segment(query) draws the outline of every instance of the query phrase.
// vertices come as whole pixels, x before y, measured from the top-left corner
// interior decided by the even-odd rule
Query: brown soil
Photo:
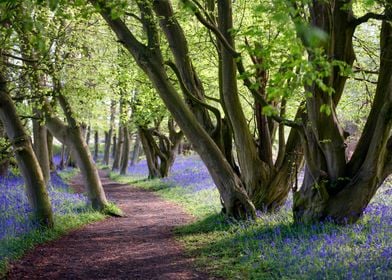
[[[216,279],[204,273],[196,271],[193,266],[192,259],[184,255],[183,250],[178,242],[173,239],[172,231],[175,227],[192,221],[192,217],[188,215],[177,205],[164,201],[152,193],[135,187],[110,181],[104,172],[100,172],[103,185],[108,196],[117,203],[126,216],[122,218],[109,218],[103,221],[94,223],[74,231],[55,241],[38,246],[22,259],[11,264],[8,279],[177,279]],[[73,179],[72,185],[79,191],[84,190],[80,175]]]

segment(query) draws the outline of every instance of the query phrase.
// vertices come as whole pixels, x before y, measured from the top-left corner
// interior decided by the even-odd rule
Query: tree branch
[[[355,27],[361,24],[366,22],[371,19],[382,20],[391,20],[392,18],[387,16],[387,15],[382,14],[378,14],[370,12],[358,18],[352,20],[350,23],[351,26]]]
[[[206,20],[196,6],[193,6],[192,10],[197,19],[208,29],[214,33],[217,37],[225,49],[232,55],[236,62],[238,73],[243,76],[243,80],[244,84],[248,89],[256,100],[264,107],[269,105],[267,101],[253,88],[253,84],[251,80],[245,75],[246,73],[241,54],[236,51],[227,41],[225,37],[215,25]],[[281,118],[281,117],[276,115],[272,115],[271,118],[272,118],[279,123],[283,123],[284,125],[289,126],[295,128],[301,128],[301,124],[297,123],[297,122]],[[187,2],[186,0],[182,1]]]
[[[18,60],[25,62],[35,63],[39,61],[37,60],[24,57],[20,57],[15,55],[4,52],[0,53],[4,56],[5,56]]]
[[[129,12],[125,12],[125,16],[126,15],[135,19],[141,23],[143,23],[141,18],[136,15],[136,14]]]
[[[189,92],[185,86],[181,78],[179,71],[174,63],[170,61],[166,61],[165,64],[169,66],[173,71],[177,77],[178,80],[180,84],[182,90],[185,95],[193,101],[199,105],[204,107],[212,112],[215,116],[217,121],[217,125],[214,131],[220,131],[221,127],[221,115],[220,111],[216,108],[198,99]]]

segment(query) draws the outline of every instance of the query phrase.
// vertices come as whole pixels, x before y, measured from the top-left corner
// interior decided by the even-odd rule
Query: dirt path
[[[8,279],[177,279],[214,279],[206,274],[195,271],[192,267],[192,260],[184,256],[181,246],[173,239],[172,231],[174,227],[191,221],[191,217],[183,212],[178,206],[164,201],[150,192],[110,181],[104,172],[100,172],[105,190],[110,198],[115,200],[126,215],[124,218],[109,218],[104,221],[91,224],[72,232],[58,240],[38,246],[21,260],[12,264]],[[72,182],[76,189],[83,189],[80,177],[76,177]]]

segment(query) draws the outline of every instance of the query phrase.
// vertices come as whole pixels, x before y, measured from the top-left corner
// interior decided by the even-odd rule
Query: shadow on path
[[[100,170],[100,175],[107,195],[121,208],[126,216],[122,218],[108,218],[103,221],[91,224],[74,231],[55,241],[40,245],[26,255],[23,259],[12,264],[8,275],[8,279],[177,279],[216,279],[206,274],[193,269],[192,260],[184,255],[181,247],[173,238],[172,231],[177,226],[188,223],[193,220],[180,207],[165,201],[150,192],[127,185],[110,181],[106,172]],[[72,185],[76,190],[83,191],[82,179],[80,175],[73,178]]]

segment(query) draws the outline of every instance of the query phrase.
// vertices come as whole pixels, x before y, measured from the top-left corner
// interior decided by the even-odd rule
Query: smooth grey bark
[[[40,120],[34,119],[33,122],[33,145],[36,156],[41,167],[42,172],[44,177],[45,184],[47,185],[50,179],[50,163],[48,146],[47,137],[47,131],[46,127],[42,124],[41,125]],[[36,116],[38,116],[37,113]]]
[[[41,168],[33,150],[30,138],[27,134],[17,114],[15,106],[7,90],[7,82],[2,72],[0,74],[0,118],[5,128],[10,141],[11,141],[19,169],[24,179],[26,187],[26,191],[29,202],[33,210],[35,217],[41,226],[52,227],[53,225],[53,215],[50,202]]]
[[[153,1],[154,10],[159,19],[161,28],[163,31],[171,49],[180,77],[187,92],[188,92],[198,100],[205,102],[205,94],[203,85],[193,65],[190,57],[188,44],[184,32],[176,18],[170,1],[166,0],[161,0],[159,1]],[[206,131],[211,134],[214,130],[214,126],[212,122],[207,109],[183,92],[187,104],[198,120]]]
[[[117,170],[120,168],[120,163],[123,151],[124,137],[124,124],[122,120],[121,121],[121,117],[124,111],[124,99],[122,95],[120,96],[119,107],[119,114],[118,133],[117,141],[115,150],[113,163],[112,167],[112,171]]]
[[[127,126],[124,126],[124,131],[123,129],[124,134],[124,138],[123,149],[121,157],[120,166],[120,173],[121,175],[125,175],[127,171],[129,161],[130,147],[130,138],[129,131]]]
[[[109,130],[106,132],[105,133],[105,144],[104,153],[103,162],[105,165],[109,165],[110,155],[110,150],[112,138],[113,131],[115,118],[115,113],[116,105],[115,101],[112,100],[111,105],[111,110]],[[115,145],[115,143],[112,144]]]
[[[121,124],[119,124],[118,129],[118,136],[116,145],[114,158],[112,168],[113,172],[115,170],[118,170],[120,166],[120,161],[123,150],[124,138],[124,126]]]
[[[235,59],[227,48],[222,48],[221,52],[222,60],[221,68],[222,78],[222,93],[224,105],[231,125],[233,129],[234,137],[239,163],[241,170],[241,177],[247,190],[248,194],[251,198],[258,189],[268,182],[269,178],[268,166],[265,162],[261,161],[258,155],[254,140],[249,130],[245,116],[239,99],[236,75],[237,71]],[[230,46],[234,49],[234,39],[230,31],[233,27],[232,18],[232,12],[231,1],[227,0],[218,1],[218,26],[220,31],[223,35]]]
[[[141,143],[139,133],[137,133],[136,137],[135,142],[132,153],[131,161],[130,165],[132,166],[136,164],[139,160],[141,145]]]

